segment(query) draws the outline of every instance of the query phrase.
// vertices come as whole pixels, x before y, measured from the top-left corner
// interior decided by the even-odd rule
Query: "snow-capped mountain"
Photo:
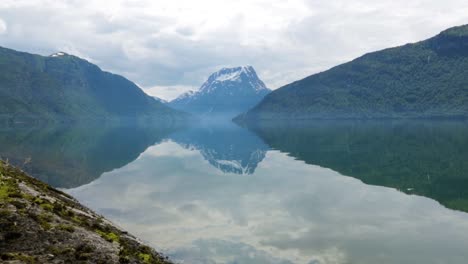
[[[248,110],[260,101],[267,94],[271,91],[265,85],[259,78],[252,66],[244,66],[232,68],[224,68],[210,75],[207,81],[201,87],[198,91],[190,91],[183,94],[168,104],[177,109],[192,113],[203,115],[208,117],[219,116],[226,116],[230,118]]]

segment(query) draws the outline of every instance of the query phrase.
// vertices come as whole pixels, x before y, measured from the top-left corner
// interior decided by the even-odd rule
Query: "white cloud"
[[[7,25],[6,25],[5,21],[3,21],[0,17],[0,34],[4,34],[5,33],[7,29]]]
[[[169,101],[176,98],[177,97],[181,94],[187,92],[191,90],[196,90],[199,88],[195,86],[179,85],[173,85],[171,86],[161,86],[147,87],[145,90],[146,93],[152,96],[155,96],[165,100],[169,100]]]
[[[0,35],[0,45],[15,49],[38,53],[46,55],[59,50],[68,50],[90,59],[105,69],[122,74],[145,87],[151,88],[150,92],[163,98],[173,98],[175,89],[162,89],[158,92],[154,87],[199,87],[209,74],[221,67],[252,64],[269,87],[274,89],[290,82],[354,58],[366,52],[420,40],[431,36],[446,28],[467,22],[465,11],[468,7],[468,2],[464,0],[431,1],[425,0],[406,1],[400,0],[379,2],[368,0],[351,1],[341,0],[330,1],[318,0],[248,0],[230,1],[208,0],[139,1],[121,0],[111,1],[97,0],[84,2],[75,0],[60,1],[50,0],[3,0],[0,4],[0,17],[8,22],[8,31],[3,30],[4,34]]]

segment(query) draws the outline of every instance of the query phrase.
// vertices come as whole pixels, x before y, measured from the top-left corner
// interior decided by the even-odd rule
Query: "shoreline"
[[[28,175],[19,169],[0,160],[0,262],[5,263],[147,263],[172,263],[169,259],[148,246],[145,245],[134,236],[116,226],[108,220],[81,204],[73,197],[42,182]]]

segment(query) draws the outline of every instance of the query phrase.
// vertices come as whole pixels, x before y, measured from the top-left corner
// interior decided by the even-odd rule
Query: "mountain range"
[[[468,118],[468,37],[468,25],[448,29],[427,40],[370,53],[349,62],[284,86],[272,92],[266,86],[251,66],[224,68],[212,74],[199,90],[188,92],[169,102],[147,95],[135,84],[124,77],[101,70],[98,66],[78,57],[61,52],[46,56],[36,55],[0,47],[0,120],[72,119],[101,119],[146,118],[161,120],[185,119],[189,116],[182,111],[205,117],[215,118],[220,116],[225,118],[248,121],[276,119],[368,119],[391,118]]]
[[[103,71],[97,66],[81,58],[61,52],[48,56],[43,56],[20,52],[0,47],[0,118],[18,120],[54,119],[113,119],[142,117],[160,120],[176,119],[185,118],[187,115],[172,109],[144,93],[137,85],[121,76]]]
[[[420,42],[370,53],[349,62],[284,86],[270,93],[257,105],[246,113],[239,116],[235,120],[302,119],[346,119],[391,118],[467,118],[468,112],[468,25],[447,29],[434,37]]]
[[[195,91],[190,91],[169,102],[169,106],[181,110],[201,116],[213,118],[214,117],[223,116],[231,118],[249,109],[259,102],[267,94],[271,91],[265,85],[259,78],[256,72],[252,66],[241,66],[243,67],[224,68],[210,75],[207,81],[203,84],[199,90]]]

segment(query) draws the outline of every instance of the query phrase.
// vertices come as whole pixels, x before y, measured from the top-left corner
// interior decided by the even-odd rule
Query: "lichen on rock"
[[[57,190],[42,182],[30,177],[20,170],[0,160],[0,262],[5,263],[171,263],[168,259],[149,247],[142,244],[138,239],[119,229],[109,221],[82,205],[69,195]]]

